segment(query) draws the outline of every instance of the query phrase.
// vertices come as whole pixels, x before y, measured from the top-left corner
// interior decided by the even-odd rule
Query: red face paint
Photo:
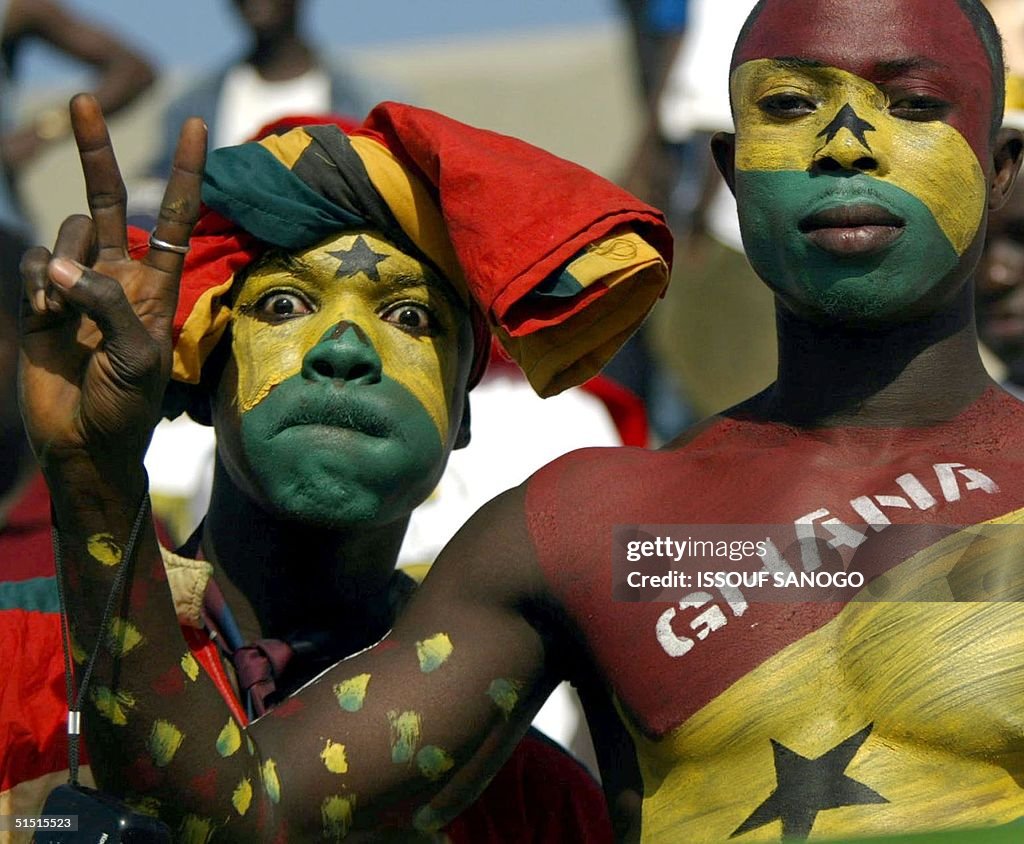
[[[801,58],[846,70],[870,81],[889,93],[937,98],[952,104],[945,121],[954,126],[968,141],[984,168],[988,156],[990,120],[993,103],[991,70],[985,49],[972,25],[955,0],[773,0],[767,4],[736,56],[735,66],[758,58]]]

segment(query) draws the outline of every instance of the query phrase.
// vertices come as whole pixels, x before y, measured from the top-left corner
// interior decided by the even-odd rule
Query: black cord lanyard
[[[78,786],[79,752],[79,743],[81,728],[81,712],[89,682],[100,648],[105,640],[117,598],[123,588],[145,518],[149,511],[149,495],[145,494],[141,503],[106,603],[94,647],[83,672],[76,698],[74,692],[74,680],[71,665],[69,627],[63,581],[63,561],[61,540],[54,511],[51,503],[52,539],[55,564],[60,615],[62,644],[68,715],[68,736],[69,784]]]

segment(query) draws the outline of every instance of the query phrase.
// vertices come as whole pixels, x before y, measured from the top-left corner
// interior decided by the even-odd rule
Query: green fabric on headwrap
[[[269,244],[290,250],[303,249],[339,231],[366,225],[367,220],[348,210],[337,205],[313,190],[266,149],[258,144],[248,144],[226,150],[220,155],[216,150],[209,156],[202,191],[202,200],[210,208],[234,222],[254,237]]]

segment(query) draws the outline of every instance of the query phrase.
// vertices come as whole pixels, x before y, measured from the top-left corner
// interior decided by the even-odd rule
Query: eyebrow
[[[449,306],[455,309],[467,310],[467,305],[457,293],[451,284],[446,280],[431,273],[421,276],[401,273],[385,281],[383,278],[380,283],[389,289],[398,292],[405,290],[417,288],[421,289],[425,288],[439,293],[447,302]]]
[[[943,67],[941,63],[932,59],[923,56],[917,57],[879,62],[874,68],[878,75],[885,78],[892,78],[912,70],[929,69],[935,69]]]
[[[781,57],[773,58],[772,61],[786,68],[792,69],[813,68],[818,68],[827,67],[826,63],[821,61],[798,57],[787,57]]]

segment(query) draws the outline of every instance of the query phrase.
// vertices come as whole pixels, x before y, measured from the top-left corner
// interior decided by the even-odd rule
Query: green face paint
[[[736,171],[736,190],[747,255],[756,272],[785,298],[832,317],[880,319],[903,310],[920,299],[957,266],[959,257],[925,205],[906,191],[866,175],[854,175],[844,179],[823,179],[806,172],[784,171]],[[880,206],[906,222],[901,236],[884,251],[840,258],[819,249],[793,223],[818,210],[867,201]]]

